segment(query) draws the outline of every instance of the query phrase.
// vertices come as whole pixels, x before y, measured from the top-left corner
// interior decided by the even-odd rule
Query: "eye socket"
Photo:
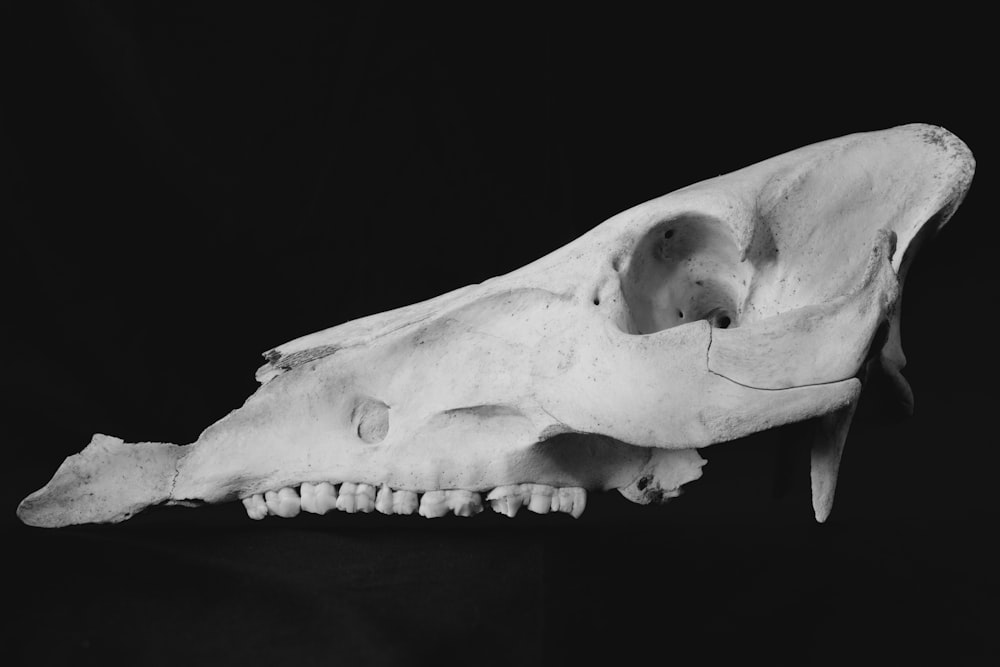
[[[632,250],[627,268],[622,276],[622,293],[627,305],[627,319],[621,323],[623,330],[636,334],[647,334],[703,320],[720,329],[732,328],[738,325],[739,310],[751,269],[748,263],[741,261],[739,249],[727,226],[718,219],[694,212],[675,216],[655,224],[636,244]]]

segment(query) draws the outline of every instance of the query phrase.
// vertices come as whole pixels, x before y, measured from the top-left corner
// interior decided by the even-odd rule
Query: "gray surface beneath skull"
[[[569,244],[509,274],[414,305],[349,322],[270,349],[257,375],[262,385],[242,406],[206,429],[193,444],[133,443],[98,434],[80,454],[67,458],[49,483],[23,500],[17,514],[27,524],[44,526],[123,521],[148,506],[242,500],[251,519],[331,511],[474,515],[487,504],[510,517],[520,511],[582,513],[588,490],[616,490],[637,503],[664,502],[701,475],[704,461],[696,449],[810,419],[813,505],[819,522],[831,511],[841,454],[863,384],[874,373],[887,375],[905,403],[911,404],[899,332],[899,306],[904,277],[921,241],[940,229],[957,209],[971,182],[975,160],[961,140],[940,127],[915,124],[816,143],[625,210]]]

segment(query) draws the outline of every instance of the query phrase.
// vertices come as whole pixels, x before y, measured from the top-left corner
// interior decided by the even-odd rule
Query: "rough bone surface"
[[[333,511],[472,516],[487,507],[512,517],[521,510],[581,514],[588,490],[616,490],[637,503],[663,502],[703,473],[698,449],[795,422],[811,419],[813,504],[818,521],[826,520],[832,506],[840,457],[863,384],[872,373],[885,373],[908,402],[899,327],[900,288],[919,242],[948,222],[969,187],[975,163],[966,145],[942,128],[916,124],[825,141],[677,191],[620,213],[564,247],[516,271],[424,302],[346,323],[284,344],[268,352],[257,376],[262,385],[242,406],[206,429],[193,444],[131,443],[98,434],[81,453],[66,459],[49,483],[22,501],[17,515],[36,527],[123,520],[149,506],[242,500],[251,519]]]

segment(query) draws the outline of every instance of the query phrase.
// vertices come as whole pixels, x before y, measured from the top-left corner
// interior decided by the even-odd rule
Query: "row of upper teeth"
[[[480,493],[463,490],[432,490],[419,495],[414,491],[393,490],[386,485],[377,488],[369,484],[345,482],[337,486],[329,482],[302,483],[299,488],[287,487],[247,497],[242,500],[250,519],[260,520],[269,515],[291,518],[303,511],[322,515],[334,509],[350,513],[378,511],[384,514],[418,514],[431,519],[453,513],[458,516],[472,516],[482,511],[483,503]],[[496,487],[486,496],[486,500],[494,511],[513,518],[522,507],[536,513],[563,512],[578,518],[586,507],[586,490],[578,487],[559,488],[540,484],[518,484]]]

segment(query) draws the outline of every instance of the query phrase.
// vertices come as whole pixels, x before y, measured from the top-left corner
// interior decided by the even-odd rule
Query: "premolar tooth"
[[[248,515],[251,519],[260,520],[266,517],[268,512],[266,503],[262,494],[255,494],[242,500]]]
[[[340,487],[336,504],[337,509],[343,511],[350,513],[355,513],[357,508],[355,494],[357,487],[356,483],[344,482]]]
[[[295,489],[288,487],[283,487],[277,491],[267,491],[264,496],[266,505],[269,513],[278,516],[285,518],[291,518],[298,515],[301,507],[300,499]]]
[[[355,493],[356,505],[357,512],[370,513],[375,507],[376,490],[372,485],[361,483],[357,485]]]
[[[482,501],[479,493],[459,489],[446,491],[446,500],[448,507],[455,515],[465,517],[472,516],[482,511]]]
[[[449,512],[446,492],[441,490],[426,491],[420,499],[419,512],[420,515],[428,518],[437,518],[443,516]]]
[[[299,492],[301,509],[304,511],[312,513],[317,513],[315,507],[315,485],[308,482],[303,482],[300,486]]]
[[[530,498],[530,490],[526,489],[530,485],[507,485],[494,488],[488,495],[486,500],[490,502],[492,510],[512,518],[516,515],[521,506],[524,504],[525,500]],[[529,491],[526,499],[525,490]]]
[[[556,494],[555,488],[547,485],[535,484],[528,485],[530,492],[530,500],[528,506],[529,511],[540,514],[552,511],[553,498]]]
[[[331,510],[336,508],[338,496],[336,488],[331,482],[321,482],[313,486],[313,509],[307,509],[305,503],[305,484],[302,485],[303,509],[309,511],[319,514],[324,514]]]
[[[575,518],[579,518],[582,514],[586,506],[586,490],[579,487],[563,487],[558,490],[558,511],[570,514]]]
[[[380,488],[376,496],[375,503],[376,510],[383,514],[390,515],[394,513],[393,500],[394,495],[392,490],[387,484],[383,484]]]
[[[393,491],[393,513],[408,515],[413,513],[418,509],[419,501],[417,494],[413,491],[401,490]]]

